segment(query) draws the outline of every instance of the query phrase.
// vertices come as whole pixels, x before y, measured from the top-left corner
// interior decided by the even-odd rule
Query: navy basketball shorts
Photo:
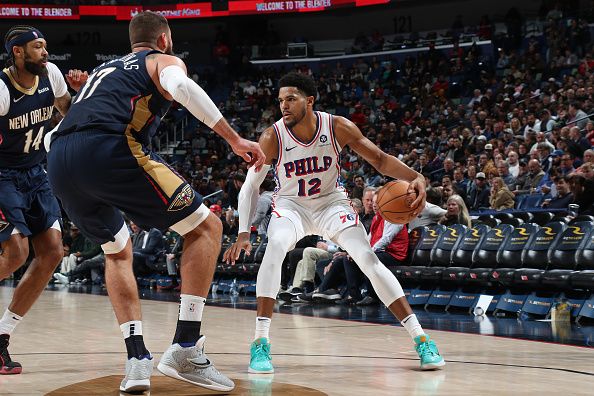
[[[205,219],[210,212],[202,203],[202,197],[193,190],[189,184],[156,154],[144,149],[134,138],[91,130],[73,133],[53,139],[48,156],[48,173],[51,186],[69,217],[88,238],[101,245],[106,253],[116,253],[124,247],[128,235],[123,213],[140,227],[147,230],[153,227],[162,230],[170,228],[184,235]],[[111,252],[105,248],[113,241],[120,244],[119,249]]]
[[[36,235],[50,228],[61,230],[61,211],[58,203],[51,190],[46,173],[41,164],[28,169],[0,169],[0,243],[8,240],[12,234],[20,233],[27,237]]]

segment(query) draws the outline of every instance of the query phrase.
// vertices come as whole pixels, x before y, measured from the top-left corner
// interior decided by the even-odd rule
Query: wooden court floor
[[[444,371],[422,372],[417,369],[418,361],[410,339],[403,328],[399,327],[281,314],[276,314],[271,330],[273,361],[277,370],[273,376],[247,374],[249,344],[253,335],[254,312],[229,308],[207,307],[202,328],[207,337],[206,351],[220,370],[236,380],[237,388],[230,394],[253,395],[494,395],[532,395],[538,394],[593,395],[594,349],[588,348],[459,333],[431,331],[448,363]],[[69,293],[65,290],[46,291],[13,335],[10,350],[13,358],[23,364],[23,375],[0,376],[0,395],[119,395],[118,386],[123,374],[125,359],[125,348],[107,297],[103,296]],[[177,304],[169,302],[143,301],[145,343],[157,360],[170,343],[177,318]],[[163,376],[154,370],[151,395],[194,395],[217,394]],[[0,286],[0,300],[4,308],[14,289]]]

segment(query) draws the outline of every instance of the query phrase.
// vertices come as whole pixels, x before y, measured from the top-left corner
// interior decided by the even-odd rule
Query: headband
[[[37,29],[32,29],[32,30],[22,33],[18,35],[12,39],[7,43],[6,42],[5,48],[9,55],[12,55],[12,50],[13,46],[22,46],[29,42],[37,39],[44,38],[43,34]]]

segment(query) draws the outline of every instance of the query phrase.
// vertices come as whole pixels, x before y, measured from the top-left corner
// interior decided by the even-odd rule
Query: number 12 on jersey
[[[299,179],[298,182],[299,189],[298,194],[298,196],[302,197],[315,195],[320,193],[320,189],[321,181],[319,178],[313,178],[312,180],[311,178],[307,184],[311,187],[307,190],[307,194],[306,191],[306,183],[305,179]]]

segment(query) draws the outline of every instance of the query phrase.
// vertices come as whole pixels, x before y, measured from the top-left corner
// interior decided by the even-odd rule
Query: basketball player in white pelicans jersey
[[[417,198],[412,207],[418,205],[418,212],[423,209],[425,202],[425,182],[422,176],[405,165],[396,158],[385,153],[367,139],[353,123],[344,118],[313,110],[316,88],[312,78],[303,74],[289,73],[280,79],[278,98],[283,117],[261,135],[259,143],[266,156],[266,165],[259,173],[250,168],[239,195],[239,235],[237,241],[225,252],[224,261],[231,262],[237,260],[242,249],[250,253],[249,230],[258,197],[259,187],[273,162],[277,185],[268,232],[268,244],[257,278],[257,314],[255,339],[251,346],[251,358],[249,368],[250,373],[273,373],[268,335],[273,309],[280,286],[282,262],[287,252],[293,249],[297,241],[309,234],[320,235],[342,247],[359,266],[371,282],[379,297],[402,324],[414,340],[421,362],[421,369],[437,369],[446,365],[434,342],[424,332],[409,305],[397,279],[379,260],[370,247],[365,231],[345,192],[338,183],[340,173],[339,154],[343,146],[348,145],[381,173],[391,177],[409,181],[411,190],[415,190]]]

